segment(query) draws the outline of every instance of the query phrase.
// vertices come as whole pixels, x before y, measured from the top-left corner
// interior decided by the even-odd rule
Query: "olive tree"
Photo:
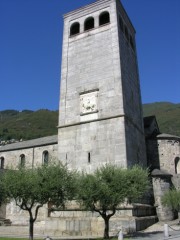
[[[17,206],[21,209],[28,212],[29,216],[29,239],[33,240],[33,235],[34,223],[37,218],[39,210],[45,204],[50,201],[59,207],[64,207],[67,200],[72,199],[74,191],[73,185],[74,183],[73,178],[73,174],[67,170],[67,168],[61,164],[52,164],[49,166],[44,166],[33,169],[20,168],[19,170],[9,170],[3,175],[0,186],[1,184],[3,191],[3,201],[9,201],[14,200]]]
[[[135,200],[143,195],[148,188],[149,184],[148,175],[148,171],[136,166],[130,169],[123,169],[119,167],[112,165],[106,165],[94,171],[94,174],[90,174],[82,173],[79,179],[79,189],[78,198],[81,204],[85,209],[93,211],[98,212],[103,219],[105,224],[104,231],[104,239],[109,239],[109,222],[110,218],[114,215],[120,204],[125,202],[125,200],[130,199],[131,201]]]

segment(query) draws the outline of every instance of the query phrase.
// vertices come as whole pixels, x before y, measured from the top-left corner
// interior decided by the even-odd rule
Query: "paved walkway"
[[[127,236],[127,238],[131,240],[131,239],[134,240],[180,240],[180,232],[178,233],[170,233],[169,237],[164,237],[164,233],[162,232],[155,232],[151,233],[138,233],[133,236]],[[90,237],[82,238],[76,237],[58,238],[54,238],[52,237],[53,240],[85,240],[83,239],[92,240],[94,239]],[[44,236],[36,236],[38,235],[34,236],[34,239],[38,238],[39,239],[43,239],[46,237]],[[16,236],[17,239],[17,237],[22,238],[28,238],[28,236],[26,235],[18,235],[20,236]],[[11,235],[2,235],[4,236],[0,236],[1,237],[15,237]],[[126,236],[124,236],[124,240],[126,237]]]
[[[180,232],[177,233],[177,232],[170,233],[169,236],[170,237],[165,237],[163,232],[153,232],[151,233],[138,233],[134,236],[133,237],[129,237],[130,239],[139,240],[166,240],[170,239],[168,240],[172,239],[171,240],[175,239],[176,240],[180,240]]]
[[[130,239],[139,240],[168,240],[166,239],[173,240],[180,240],[180,225],[178,225],[178,220],[174,220],[176,221],[166,222],[166,224],[168,224],[169,237],[165,237],[164,234],[164,222],[159,222],[151,226],[143,231],[138,232],[134,234],[134,236],[129,237]]]
[[[144,230],[133,234],[132,236],[128,236],[127,235],[128,239],[141,240],[180,240],[180,225],[178,225],[178,221],[174,221],[168,222],[166,223],[171,227],[167,228],[169,229],[169,237],[164,237],[164,224],[163,222],[159,222]],[[1,226],[0,229],[0,236],[3,237],[26,237],[27,239],[28,226],[21,228],[23,227],[5,227]],[[62,237],[56,238],[52,236],[49,236],[54,240],[58,239],[61,240],[76,240],[85,239],[89,240],[93,238],[88,236],[84,237]],[[43,239],[46,237],[41,234],[35,234],[34,238]],[[16,235],[15,232],[14,232],[16,229]],[[124,238],[126,237],[125,235]]]

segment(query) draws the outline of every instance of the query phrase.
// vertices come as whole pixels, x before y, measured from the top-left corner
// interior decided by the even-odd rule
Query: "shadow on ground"
[[[156,240],[169,239],[173,240],[174,239],[180,239],[180,231],[170,231],[169,233],[169,237],[165,237],[163,231],[154,231],[152,232],[137,232],[130,235],[125,235],[124,238],[139,240]]]
[[[126,235],[124,236],[125,238],[134,239],[160,239],[161,237],[161,240],[164,235],[165,234],[161,231],[155,231],[153,232],[138,232],[131,234]]]

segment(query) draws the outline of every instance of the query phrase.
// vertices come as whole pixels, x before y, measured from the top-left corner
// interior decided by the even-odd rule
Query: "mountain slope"
[[[5,141],[13,139],[20,140],[20,139],[27,140],[57,134],[58,116],[58,111],[52,111],[43,109],[37,111],[25,110],[21,112],[14,110],[10,110],[0,111],[0,141]],[[161,132],[170,134],[180,136],[180,104],[175,104],[167,102],[158,102],[156,103],[144,104],[143,107],[144,116],[155,115]]]
[[[175,104],[167,102],[155,102],[157,103],[144,104],[143,107],[144,116],[146,116],[155,115],[161,132],[162,132],[174,135],[180,136],[180,104]]]
[[[41,110],[35,111],[25,110],[21,112],[14,110],[10,110],[0,111],[0,139],[3,140],[17,139],[18,140],[22,139],[25,140],[32,139],[45,136],[57,134],[58,116],[58,111],[52,111],[46,110]]]

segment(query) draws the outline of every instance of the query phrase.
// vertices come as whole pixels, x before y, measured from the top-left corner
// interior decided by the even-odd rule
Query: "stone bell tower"
[[[135,39],[135,30],[121,3],[117,0],[100,0],[64,15],[63,51],[62,56],[61,87],[59,115],[58,138],[58,156],[61,161],[68,164],[70,169],[84,169],[88,172],[94,171],[99,166],[106,163],[111,163],[126,168],[136,164],[140,164],[146,166],[146,159],[144,133],[142,121],[142,111],[138,70]]]

